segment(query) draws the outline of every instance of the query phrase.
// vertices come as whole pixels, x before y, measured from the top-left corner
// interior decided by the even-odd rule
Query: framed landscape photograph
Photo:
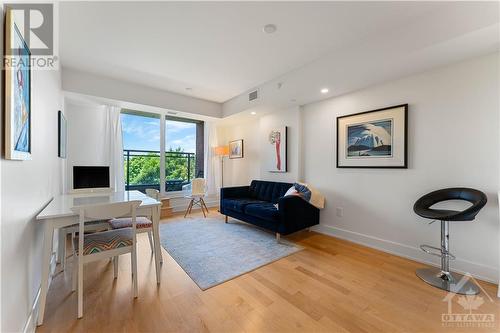
[[[236,140],[229,142],[229,157],[230,159],[234,159],[243,158],[244,154],[243,145],[243,139],[239,139],[241,140]]]
[[[5,67],[4,73],[5,77],[5,103],[4,107],[5,117],[5,158],[13,160],[26,160],[31,158],[31,69],[30,65],[31,53],[17,26],[14,21],[12,10],[6,10],[5,25],[5,57],[4,61]]]
[[[62,111],[58,111],[58,157],[62,158],[66,158],[67,156],[67,124],[66,119],[63,114]]]
[[[337,168],[407,168],[407,122],[408,104],[404,104],[385,108],[343,116],[337,118]]]
[[[287,126],[282,126],[282,127],[270,130],[268,133],[267,142],[267,148],[265,149],[266,155],[266,160],[268,164],[268,171],[273,172],[287,172]]]

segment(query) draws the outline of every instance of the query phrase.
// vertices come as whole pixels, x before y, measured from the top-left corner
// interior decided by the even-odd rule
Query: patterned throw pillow
[[[300,196],[302,196],[305,200],[309,202],[311,198],[311,192],[307,186],[302,184],[296,183],[294,183],[294,188],[296,189]]]

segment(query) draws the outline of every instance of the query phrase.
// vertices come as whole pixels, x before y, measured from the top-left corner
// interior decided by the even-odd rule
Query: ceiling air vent
[[[254,90],[256,91],[253,91],[248,94],[249,100],[250,102],[255,100],[258,99],[258,90]]]

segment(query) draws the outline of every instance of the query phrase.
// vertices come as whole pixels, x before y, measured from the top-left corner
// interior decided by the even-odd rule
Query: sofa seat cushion
[[[262,202],[260,203],[255,203],[246,205],[245,209],[245,213],[251,216],[268,221],[273,222],[279,222],[279,211],[272,203],[266,202]]]
[[[264,203],[265,202],[260,200],[249,198],[232,198],[228,199],[223,199],[222,203],[225,209],[229,209],[237,212],[244,213],[245,209],[246,206],[250,204]]]

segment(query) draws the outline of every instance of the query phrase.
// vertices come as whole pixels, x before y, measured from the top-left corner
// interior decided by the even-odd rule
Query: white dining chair
[[[160,200],[160,192],[157,190],[155,189],[151,189],[149,188],[145,190],[147,196],[148,196],[158,201]]]
[[[83,272],[84,264],[87,263],[108,258],[113,258],[114,262],[114,278],[117,278],[117,272],[118,256],[131,252],[131,258],[133,289],[133,297],[136,298],[138,294],[137,275],[136,228],[137,221],[136,210],[142,202],[138,200],[133,201],[108,204],[104,204],[75,207],[71,210],[79,214],[79,225],[78,236],[73,239],[74,243],[73,264],[73,291],[78,290],[78,318],[83,318]],[[132,225],[130,228],[123,228],[115,230],[111,230],[89,234],[85,235],[85,220],[109,220],[125,216],[131,217]]]
[[[152,253],[154,253],[153,239],[152,235],[153,229],[152,216],[137,216],[137,233],[147,233],[150,247]],[[108,223],[112,230],[131,227],[132,225],[132,221],[130,217],[124,217],[122,218],[117,218],[109,220]],[[158,201],[160,197],[160,192],[155,189],[146,189],[146,195]]]
[[[203,178],[196,178],[191,181],[190,187],[188,186],[182,187],[185,194],[184,197],[190,200],[184,216],[185,217],[190,214],[194,205],[198,205],[201,209],[205,218],[207,213],[209,213],[208,209],[205,203],[204,198],[206,194],[206,180]],[[206,214],[204,213],[206,209]]]
[[[71,235],[71,241],[72,253],[74,252],[73,243],[74,236],[78,232],[79,226],[78,224],[74,224],[66,227],[60,228],[58,232],[59,239],[58,242],[58,261],[61,265],[61,270],[64,271],[66,267],[67,255],[67,243],[66,243],[68,235]],[[98,220],[92,221],[85,222],[85,232],[94,232],[110,230],[111,228],[107,220]]]

